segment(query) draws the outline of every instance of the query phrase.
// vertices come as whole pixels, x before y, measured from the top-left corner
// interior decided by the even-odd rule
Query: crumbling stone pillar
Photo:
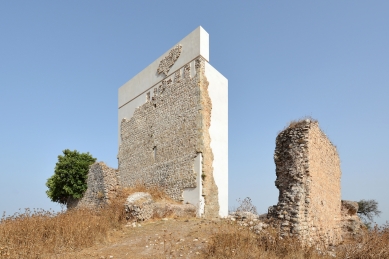
[[[277,136],[274,158],[277,178],[275,184],[279,191],[278,204],[269,208],[268,217],[275,219],[280,224],[281,235],[298,236],[304,244],[312,244],[320,241],[326,245],[337,244],[341,241],[340,219],[341,215],[341,188],[340,181],[341,177],[340,160],[336,148],[320,129],[317,121],[307,119],[292,123]]]
[[[102,206],[108,203],[111,198],[115,197],[118,185],[117,174],[117,170],[109,167],[103,162],[96,162],[90,166],[88,174],[87,183],[88,188],[81,199],[69,199],[67,203],[67,208],[69,209],[77,207],[80,208],[80,207],[97,208]]]

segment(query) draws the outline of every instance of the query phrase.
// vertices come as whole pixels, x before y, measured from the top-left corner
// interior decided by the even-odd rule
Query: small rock
[[[169,220],[167,219],[169,218],[163,218],[160,220],[165,221]]]

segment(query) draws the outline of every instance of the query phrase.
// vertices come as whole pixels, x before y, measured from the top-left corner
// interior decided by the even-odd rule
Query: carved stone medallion
[[[182,47],[181,45],[177,45],[172,49],[171,49],[168,55],[161,60],[159,66],[157,70],[158,74],[163,73],[166,75],[167,75],[170,69],[174,64],[175,62],[179,57],[181,53]]]

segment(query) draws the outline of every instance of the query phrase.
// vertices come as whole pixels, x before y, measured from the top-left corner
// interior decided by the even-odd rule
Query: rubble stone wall
[[[199,153],[203,154],[202,172],[204,176],[203,185],[203,193],[205,197],[205,216],[217,215],[219,210],[217,197],[217,187],[214,182],[212,165],[213,157],[210,146],[209,129],[212,104],[207,91],[208,83],[204,74],[204,61],[200,58],[195,61],[196,74],[191,76],[191,63],[189,63],[164,80],[150,92],[147,93],[147,99],[146,103],[138,107],[130,119],[123,119],[121,125],[121,143],[118,156],[119,162],[119,184],[124,187],[130,187],[140,183],[150,186],[158,186],[163,188],[170,197],[178,201],[182,200],[183,189],[196,187],[196,175],[194,171],[194,160]]]
[[[115,197],[118,185],[117,176],[117,170],[109,167],[102,162],[98,162],[91,165],[89,169],[87,183],[88,188],[81,199],[69,199],[67,203],[67,208],[83,207],[96,208],[100,207],[108,203],[111,198]]]
[[[362,235],[367,228],[366,227],[361,220],[357,214],[359,206],[357,202],[353,201],[342,200],[341,203],[341,222],[342,236],[343,240],[352,239]]]
[[[340,220],[341,216],[341,189],[340,182],[341,174],[339,157],[336,148],[319,128],[318,122],[309,120],[303,120],[291,125],[277,136],[274,159],[276,164],[276,171],[277,179],[275,183],[279,191],[279,200],[277,205],[269,208],[269,217],[275,218],[279,222],[282,235],[294,235],[300,237],[304,243],[310,244],[316,242],[322,242],[326,244],[338,244],[341,240]]]

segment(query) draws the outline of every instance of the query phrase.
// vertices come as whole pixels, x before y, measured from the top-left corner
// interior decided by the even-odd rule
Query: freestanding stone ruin
[[[117,169],[110,168],[103,162],[97,162],[90,166],[88,173],[87,182],[87,189],[81,199],[74,199],[69,196],[67,203],[67,208],[82,207],[99,207],[104,205],[108,202],[110,198],[116,196],[116,192],[118,188],[117,173]]]
[[[148,186],[160,186],[175,200],[193,204],[198,207],[198,215],[203,215],[207,217],[227,216],[228,212],[228,80],[209,64],[209,35],[201,26],[191,33],[129,81],[119,88],[118,115],[119,132],[118,175],[118,185],[126,187],[142,183]]]
[[[318,242],[324,242],[324,244],[338,244],[341,240],[341,188],[340,181],[341,177],[340,160],[336,148],[319,128],[318,122],[307,119],[294,123],[277,135],[274,158],[277,178],[275,184],[279,190],[279,199],[278,204],[269,208],[268,217],[276,219],[280,225],[282,235],[298,236],[306,244],[312,244]]]

